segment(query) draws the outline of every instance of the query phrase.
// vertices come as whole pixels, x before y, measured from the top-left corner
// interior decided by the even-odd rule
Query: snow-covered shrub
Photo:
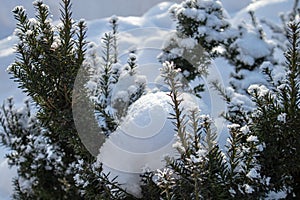
[[[275,45],[270,40],[266,38],[263,29],[254,15],[254,11],[249,13],[249,18],[250,16],[253,24],[231,24],[227,18],[220,1],[210,0],[186,0],[179,4],[176,4],[170,8],[171,14],[176,23],[176,32],[171,35],[158,59],[162,62],[167,61],[173,61],[177,67],[181,69],[184,76],[187,80],[193,80],[197,77],[204,75],[209,65],[209,57],[224,57],[235,69],[231,83],[232,87],[237,90],[246,91],[249,85],[243,86],[242,82],[245,80],[245,76],[253,70],[258,70],[259,66],[265,61],[275,62],[273,58],[273,54]],[[195,92],[203,91],[203,85],[195,88]]]
[[[123,189],[137,197],[143,197],[143,192],[141,192],[141,179],[140,175],[145,171],[150,170],[156,170],[165,167],[165,163],[164,156],[167,155],[174,157],[178,157],[178,152],[172,146],[176,139],[174,135],[175,131],[170,118],[174,113],[171,104],[171,100],[168,96],[169,93],[165,91],[160,91],[156,89],[152,90],[149,87],[147,92],[137,100],[130,105],[126,115],[115,131],[111,133],[109,137],[100,149],[98,157],[98,164],[103,162],[103,172],[110,173],[108,178],[112,179],[117,175],[116,181],[118,181]],[[195,108],[199,107],[196,97],[188,93],[184,93],[181,95],[182,99],[182,103],[178,105],[181,109],[188,110],[192,107]],[[178,84],[182,91],[184,91],[183,84]],[[181,76],[176,76],[177,80],[181,80]],[[178,72],[176,75],[180,75]]]
[[[178,4],[176,4],[170,8],[170,12],[177,25],[176,28],[176,32],[171,35],[169,41],[167,41],[163,49],[163,52],[158,56],[159,62],[171,61],[175,63],[177,68],[180,68],[185,79],[190,80],[188,81],[194,80],[207,73],[207,68],[210,63],[210,57],[215,55],[216,50],[225,40],[229,26],[229,22],[225,18],[223,11],[222,4],[218,1],[211,0],[207,1],[199,0],[188,0]],[[204,84],[200,84],[193,88],[196,94],[204,90]]]
[[[224,55],[232,65],[234,65],[236,69],[235,77],[238,79],[244,79],[243,75],[238,72],[243,69],[252,71],[252,70],[256,69],[261,65],[264,60],[273,61],[273,54],[274,44],[270,41],[268,41],[262,28],[258,21],[254,15],[254,12],[249,12],[249,17],[250,15],[253,24],[241,24],[237,26],[237,28],[231,27],[232,33],[229,37],[225,47]]]
[[[285,72],[279,80],[277,76],[276,70],[279,66],[264,66],[264,70],[269,83],[268,89],[265,85],[251,85],[248,90],[257,106],[251,117],[251,129],[258,139],[264,142],[265,146],[259,158],[262,168],[262,173],[270,177],[270,188],[277,191],[282,190],[287,190],[287,198],[293,197],[298,198],[300,195],[299,169],[300,163],[299,159],[300,147],[299,133],[300,123],[299,119],[300,111],[300,87],[299,42],[300,34],[299,36],[300,27],[299,22],[291,22],[288,26],[288,37],[289,45],[286,54],[286,66],[280,66]]]
[[[299,88],[299,22],[290,22],[288,40],[289,44],[286,54],[286,64],[277,64],[275,65],[270,62],[264,62],[259,69],[264,76],[264,82],[250,85],[247,91],[251,97],[251,101],[246,95],[237,93],[232,89],[221,90],[219,86],[215,84],[227,102],[229,109],[226,115],[226,119],[233,123],[237,123],[247,127],[252,136],[251,140],[254,138],[261,143],[260,150],[255,159],[260,171],[261,179],[265,184],[266,191],[278,192],[282,192],[286,193],[286,198],[297,197],[299,196],[299,147],[299,118]],[[241,101],[235,101],[238,96]]]
[[[8,67],[9,72],[22,90],[30,97],[24,108],[16,111],[11,99],[4,105],[0,113],[1,125],[1,143],[11,151],[7,156],[9,164],[17,167],[18,175],[14,182],[14,199],[81,199],[80,187],[74,179],[80,169],[72,167],[76,161],[83,160],[87,167],[93,164],[94,159],[81,142],[75,127],[72,111],[72,104],[77,103],[72,98],[73,88],[77,73],[85,58],[86,37],[86,26],[84,21],[74,22],[71,15],[71,4],[69,0],[62,0],[61,15],[61,23],[56,26],[52,24],[49,9],[43,2],[38,0],[33,3],[36,10],[36,15],[35,19],[29,19],[23,7],[16,7],[13,12],[17,22],[17,27],[15,33],[18,38],[18,42],[15,48],[17,56],[15,62]],[[101,187],[102,192],[109,196],[111,192]]]
[[[260,19],[260,22],[268,27],[271,31],[269,38],[276,42],[276,46],[283,51],[287,51],[286,50],[288,44],[287,40],[289,32],[288,23],[295,20],[299,19],[300,15],[299,2],[299,0],[294,0],[294,3],[292,7],[291,11],[283,13],[280,14],[281,24],[279,25],[275,23],[269,19],[265,18],[264,19]]]
[[[102,55],[100,56],[98,52],[98,47],[94,44],[90,44],[90,47],[87,52],[86,59],[84,62],[84,66],[89,72],[90,80],[86,83],[86,87],[88,90],[88,94],[91,100],[95,105],[95,114],[101,128],[105,135],[108,135],[116,129],[121,120],[126,114],[128,107],[141,96],[144,92],[146,81],[146,77],[139,74],[137,70],[138,67],[136,55],[132,53],[129,56],[127,64],[123,65],[118,61],[117,54],[118,56],[117,47],[117,35],[118,33],[116,29],[118,19],[114,18],[110,21],[114,22],[113,31],[105,34],[102,38]]]
[[[25,102],[25,106],[19,109],[16,109],[11,98],[7,100],[5,107],[4,105],[0,117],[0,122],[4,130],[0,132],[1,139],[1,143],[10,149],[10,153],[6,155],[9,165],[17,167],[18,176],[14,181],[15,191],[14,198],[31,199],[44,197],[46,198],[50,195],[55,196],[58,191],[62,193],[67,190],[67,185],[61,184],[58,178],[49,178],[53,176],[58,177],[65,173],[66,169],[63,162],[64,153],[62,149],[57,145],[53,141],[48,135],[48,131],[43,128],[40,120],[38,120],[34,112],[32,113],[29,100]],[[45,188],[42,186],[49,183],[49,187]],[[50,190],[46,194],[46,189]],[[57,187],[55,189],[51,187]]]
[[[217,135],[213,124],[213,120],[207,115],[200,115],[198,108],[190,109],[188,112],[181,107],[182,102],[181,83],[176,80],[179,71],[175,69],[174,65],[169,63],[163,69],[163,75],[171,89],[169,95],[172,101],[173,114],[171,114],[176,133],[176,140],[173,146],[180,154],[179,158],[170,156],[166,157],[167,166],[156,171],[147,172],[142,176],[143,186],[143,194],[149,195],[148,190],[154,193],[154,196],[165,199],[254,199],[264,197],[266,192],[266,183],[268,179],[260,175],[260,166],[258,163],[257,158],[262,149],[262,143],[250,132],[249,127],[235,124],[228,126],[230,134],[226,148],[223,152],[216,141]]]

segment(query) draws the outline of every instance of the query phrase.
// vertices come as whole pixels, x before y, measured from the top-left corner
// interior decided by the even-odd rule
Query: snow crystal
[[[238,124],[230,124],[232,125],[227,125],[227,128],[233,130],[240,128],[240,125]]]
[[[164,178],[168,177],[172,176],[174,172],[170,169],[168,168],[164,168],[163,170],[157,169],[157,173],[156,174],[158,177],[158,179],[166,179]]]
[[[248,126],[246,125],[244,126],[240,129],[242,133],[246,135],[247,134],[251,131],[250,130]]]
[[[262,96],[260,97],[267,95],[269,93],[269,89],[264,85],[261,85],[259,88],[259,96]]]
[[[121,70],[122,66],[120,63],[114,63],[114,65],[113,63],[111,67],[113,72],[119,72],[117,71]]]
[[[279,66],[275,66],[272,72],[272,76],[274,83],[278,84],[278,83],[283,81],[286,77],[286,72],[284,68],[285,67]]]
[[[262,152],[264,150],[265,146],[264,144],[259,144],[261,145],[257,145],[256,148],[259,152]]]
[[[286,123],[286,118],[287,114],[286,113],[282,113],[277,116],[277,120],[280,122]]]
[[[247,95],[240,94],[238,93],[234,93],[232,97],[231,96],[231,100],[230,104],[234,107],[232,107],[232,111],[239,110],[240,110],[240,107],[243,107],[244,110],[251,111],[253,109],[254,105],[254,104],[251,100]]]
[[[255,168],[252,168],[247,174],[246,176],[251,179],[253,179],[260,178],[260,174],[257,172]]]
[[[264,85],[252,84],[254,85],[250,85],[247,91],[248,91],[249,94],[253,95],[257,94],[259,98],[263,97],[269,93],[269,89]]]
[[[132,53],[130,53],[128,57],[128,60],[136,60],[137,58],[136,54]]]
[[[6,70],[7,72],[11,72],[13,68],[13,66],[11,65],[9,65]]]
[[[76,174],[73,178],[77,186],[82,185],[84,184],[84,180],[82,180],[79,174]]]
[[[33,182],[35,181],[35,177],[34,179],[33,177],[28,180],[29,179],[25,179],[21,177],[18,177],[18,181],[20,186],[22,190],[29,190],[29,192],[32,188]]]
[[[35,6],[39,5],[37,4],[42,4],[44,2],[41,0],[35,0],[31,3]]]
[[[30,29],[35,29],[37,27],[38,23],[38,22],[35,18],[31,18],[28,20],[30,27]]]
[[[58,48],[60,45],[61,47],[61,41],[59,37],[57,36],[55,37],[54,38],[52,45],[51,43],[51,48],[54,50]]]
[[[262,71],[266,70],[269,69],[267,70],[272,70],[273,68],[273,64],[269,61],[265,61],[261,64],[260,68]]]
[[[201,161],[200,157],[201,158],[202,157],[204,156],[208,153],[207,150],[203,149],[200,149],[196,152],[198,157],[199,157],[198,159],[200,159],[200,160],[197,160],[200,162]]]
[[[25,33],[26,36],[29,37],[33,34],[33,31],[31,30],[27,30]]]
[[[246,141],[249,142],[259,142],[258,138],[256,137],[258,136],[254,136],[252,135],[248,137]]]
[[[246,184],[244,184],[245,192],[249,194],[253,193],[254,191],[254,190],[250,185]]]
[[[183,55],[183,51],[185,51],[181,48],[174,48],[170,50],[170,52],[173,56],[172,59],[177,58],[175,57],[182,56]]]
[[[130,95],[135,94],[137,93],[138,89],[139,88],[135,85],[130,85],[132,86],[129,86],[127,90]]]
[[[238,51],[244,54],[240,54],[236,56],[236,57],[244,63],[251,66],[255,63],[255,61],[254,57],[253,57],[250,55],[246,53],[245,54],[241,48],[237,49],[240,50]]]
[[[236,193],[237,192],[233,189],[231,187],[229,191],[232,197],[234,197]]]
[[[26,11],[26,9],[22,6],[19,5],[19,6],[14,7],[12,11],[12,12],[16,12],[21,10]]]
[[[197,157],[193,155],[191,155],[190,158],[193,164],[194,163],[199,163],[203,161],[203,158],[201,157]],[[202,154],[202,153],[201,152],[201,154]]]
[[[115,23],[119,20],[118,16],[114,15],[113,14],[110,18],[109,22],[111,23]]]
[[[176,141],[172,146],[173,148],[178,150],[178,151],[182,153],[185,152],[185,149],[180,141]]]
[[[288,84],[284,83],[282,84],[281,84],[278,86],[277,87],[278,90],[284,90],[289,87]]]
[[[207,28],[205,26],[202,26],[198,27],[197,31],[198,29],[198,33],[200,36],[204,36],[207,32]]]
[[[211,8],[211,9],[215,10],[222,9],[223,6],[222,5],[221,1],[217,0],[212,1],[210,0],[204,0],[201,2],[205,3],[205,7],[210,6]],[[200,1],[199,2],[200,4]]]
[[[248,90],[247,90],[249,94],[255,94],[259,88],[259,85],[257,84],[253,84],[249,86]]]
[[[267,197],[266,196],[266,200],[282,199],[285,199],[287,195],[287,191],[280,191],[276,192],[274,191],[270,191]]]
[[[196,20],[199,21],[204,21],[206,17],[206,14],[204,10],[198,10],[198,14]]]

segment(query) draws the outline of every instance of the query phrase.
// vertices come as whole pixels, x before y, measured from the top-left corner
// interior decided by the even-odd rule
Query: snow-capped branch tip
[[[19,5],[15,7],[14,7],[12,11],[14,13],[19,13],[20,11],[25,12],[26,10],[23,6]]]
[[[172,62],[167,61],[163,63],[163,66],[161,70],[160,68],[161,74],[161,76],[165,78],[165,80],[169,79],[170,78],[175,78],[181,70],[179,69],[181,68],[176,68],[175,64]]]
[[[117,23],[119,19],[116,15],[112,15],[110,18],[109,23],[114,24],[116,24]]]

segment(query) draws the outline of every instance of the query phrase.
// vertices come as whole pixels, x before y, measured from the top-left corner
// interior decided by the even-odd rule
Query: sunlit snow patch
[[[140,194],[140,175],[145,168],[152,170],[160,169],[165,166],[164,157],[167,155],[176,157],[178,154],[172,146],[176,140],[174,126],[169,118],[172,111],[171,100],[166,92],[158,92],[156,93],[150,93],[143,96],[130,107],[127,115],[117,130],[113,133],[111,135],[101,148],[98,157],[98,162],[103,162],[103,173],[110,173],[110,177],[111,179],[118,175],[117,181],[129,192],[138,197]],[[195,98],[190,94],[182,94],[184,109],[187,111],[199,106],[199,104]]]

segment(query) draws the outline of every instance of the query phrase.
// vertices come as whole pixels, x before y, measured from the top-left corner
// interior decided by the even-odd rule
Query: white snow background
[[[123,38],[127,43],[123,48],[132,46],[137,47],[142,39],[136,37],[136,30],[133,35],[131,30],[138,29],[145,29],[153,31],[143,31],[143,34],[137,34],[138,37],[149,38],[153,40],[148,40],[151,45],[158,45],[162,43],[165,38],[152,38],[154,27],[157,27],[156,31],[174,29],[174,25],[167,12],[170,5],[175,2],[180,2],[180,0],[172,1],[172,3],[159,3],[163,0],[109,0],[104,1],[94,0],[86,0],[84,1],[73,1],[73,18],[78,19],[83,18],[87,20],[88,28],[88,40],[98,43],[103,32],[111,30],[107,24],[109,16],[115,15],[124,17],[119,17],[120,31],[128,32],[128,36],[127,41]],[[13,96],[17,105],[22,105],[22,101],[25,97],[9,77],[6,71],[7,66],[14,60],[13,46],[16,42],[16,38],[12,34],[15,26],[15,22],[11,10],[18,5],[23,5],[28,12],[30,17],[35,16],[31,0],[0,0],[0,105],[8,97]],[[260,18],[264,18],[278,22],[279,20],[278,13],[290,10],[293,4],[293,0],[244,0],[240,1],[234,0],[223,0],[221,1],[233,23],[237,23],[243,20],[250,20],[247,10],[252,10],[256,11],[256,16]],[[1,147],[0,150],[0,200],[4,200],[9,199],[12,192],[11,180],[16,174],[15,170],[8,168],[4,155],[7,150]],[[160,51],[150,53],[146,52],[139,55],[139,63],[157,63],[156,56]],[[230,70],[229,66],[221,59],[215,61],[215,64],[222,75],[225,82]],[[55,21],[59,16],[59,0],[45,0],[45,3],[49,5]],[[143,43],[144,47],[148,44]]]

